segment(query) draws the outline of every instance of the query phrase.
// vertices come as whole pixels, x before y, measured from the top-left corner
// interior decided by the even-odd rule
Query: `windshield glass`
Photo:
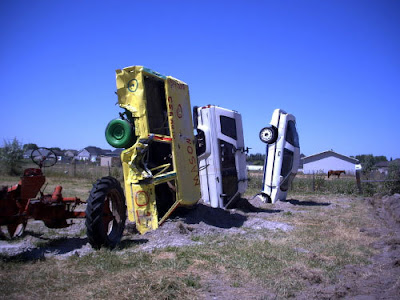
[[[281,176],[285,178],[291,171],[293,166],[293,161],[294,153],[291,151],[285,148],[284,150],[282,166],[281,171]]]
[[[281,187],[280,187],[282,191],[287,191],[287,190],[289,186],[291,177],[289,176],[288,176],[291,172],[293,165],[294,153],[291,151],[285,148],[284,151],[283,155],[283,159],[281,171],[281,175],[284,179],[285,180],[281,183]]]
[[[299,144],[299,139],[295,124],[295,122],[291,120],[292,121],[288,121],[286,132],[286,140],[295,147],[300,147]]]
[[[222,116],[221,114],[220,119],[221,130],[222,134],[223,134],[236,140],[237,138],[237,133],[236,135],[237,130],[236,127],[236,123],[235,119],[226,116]]]

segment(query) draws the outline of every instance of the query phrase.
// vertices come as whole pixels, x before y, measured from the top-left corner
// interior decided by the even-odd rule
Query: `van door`
[[[233,204],[247,188],[246,156],[244,148],[244,142],[241,115],[237,112],[220,108],[216,108],[217,137],[218,141],[221,167],[222,191],[220,198],[221,207],[227,208]]]
[[[194,107],[195,127],[197,131],[197,151],[199,163],[199,169],[202,198],[204,202],[209,204],[215,208],[228,208],[246,191],[247,183],[246,154],[245,154],[243,133],[241,115],[237,112],[212,105],[208,105],[200,108]]]

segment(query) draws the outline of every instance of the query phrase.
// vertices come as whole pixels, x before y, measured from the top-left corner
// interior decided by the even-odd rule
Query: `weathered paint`
[[[163,75],[140,66],[135,66],[116,71],[117,90],[119,106],[132,113],[137,139],[135,144],[121,153],[125,185],[125,191],[129,220],[136,222],[137,229],[141,233],[158,228],[161,222],[179,205],[194,205],[200,197],[197,161],[197,157],[195,151],[192,120],[188,85],[172,77]],[[156,135],[150,132],[148,115],[146,108],[146,94],[144,86],[144,76],[155,76],[164,81],[170,136]],[[172,144],[173,171],[165,173],[162,168],[156,176],[141,167],[142,155],[151,140]],[[155,185],[173,180],[176,182],[176,201],[164,216],[157,216]]]

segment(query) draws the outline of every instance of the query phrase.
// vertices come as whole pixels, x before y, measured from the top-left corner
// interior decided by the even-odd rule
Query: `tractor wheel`
[[[25,220],[20,223],[16,224],[11,224],[7,225],[8,232],[11,239],[15,238],[20,237],[22,236],[25,230],[27,223],[27,221]]]
[[[126,120],[120,119],[114,119],[108,123],[105,133],[106,139],[108,143],[112,146],[116,148],[128,148],[132,146],[136,141],[136,137],[134,134],[134,128],[131,123]]]
[[[126,206],[124,193],[118,180],[109,176],[100,179],[94,184],[87,201],[86,214],[86,223],[88,239],[93,248],[98,249],[103,246],[112,249],[119,243],[125,227],[126,215]]]

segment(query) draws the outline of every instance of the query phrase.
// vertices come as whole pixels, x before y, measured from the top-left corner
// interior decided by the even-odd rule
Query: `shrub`
[[[388,175],[387,179],[390,181],[385,182],[383,186],[385,191],[390,195],[391,195],[395,193],[400,193],[400,166],[393,163],[389,165]]]
[[[10,175],[21,175],[21,168],[23,156],[23,150],[22,145],[15,137],[12,142],[4,141],[4,147],[0,149],[0,159],[2,166],[4,172]]]

